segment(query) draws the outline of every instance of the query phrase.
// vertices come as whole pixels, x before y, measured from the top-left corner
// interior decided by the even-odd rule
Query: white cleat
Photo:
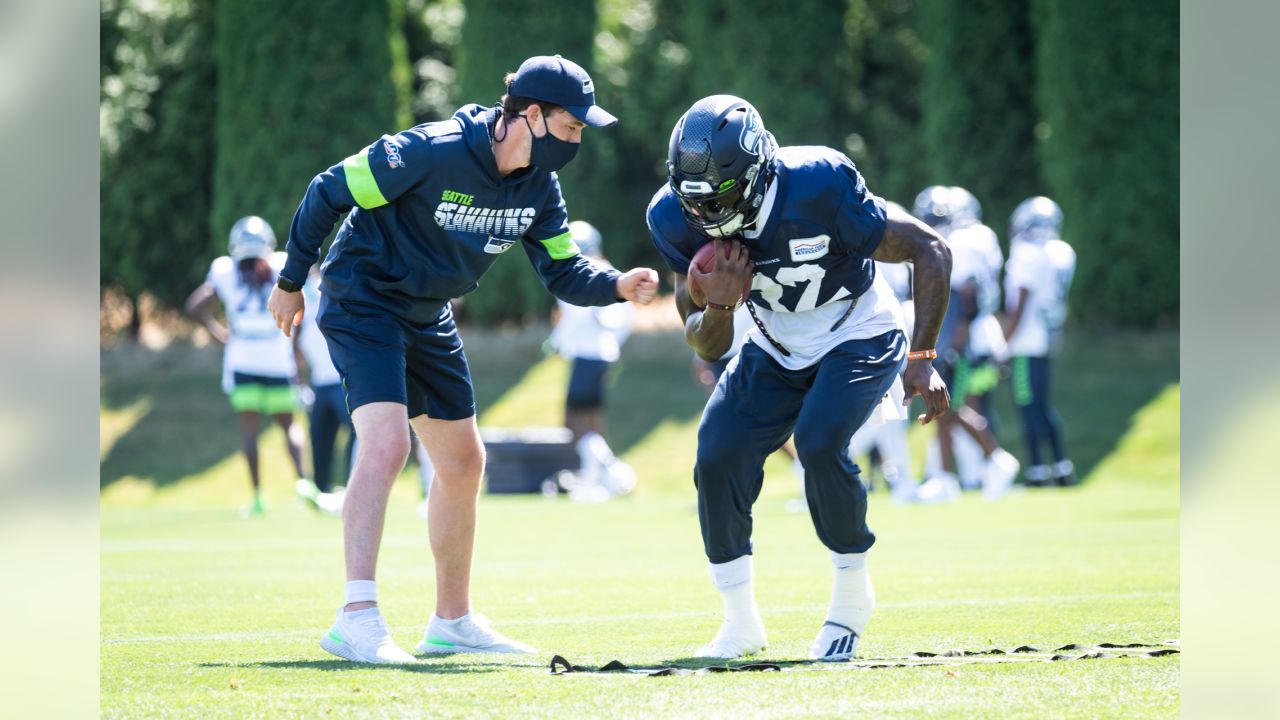
[[[340,608],[334,625],[321,639],[320,643],[322,648],[335,656],[358,663],[413,663],[417,660],[395,644],[377,607],[347,613]]]
[[[767,638],[763,624],[758,618],[754,624],[739,623],[733,624],[727,622],[722,625],[714,639],[697,650],[693,657],[702,658],[710,658],[730,660],[764,651],[767,646]]]
[[[982,483],[982,491],[984,499],[990,501],[998,499],[1008,492],[1020,470],[1020,463],[1014,456],[1004,449],[997,449],[988,457]]]
[[[535,653],[536,649],[526,644],[510,639],[493,629],[485,617],[477,613],[470,613],[456,620],[446,621],[433,614],[423,639],[416,647],[417,654],[490,653],[529,654]]]
[[[948,473],[943,473],[930,478],[917,487],[916,494],[916,501],[920,504],[937,504],[955,501],[960,497],[961,487],[955,476]]]
[[[809,658],[816,661],[829,662],[841,662],[851,660],[854,656],[859,636],[851,629],[843,625],[827,621],[822,626],[809,650]]]

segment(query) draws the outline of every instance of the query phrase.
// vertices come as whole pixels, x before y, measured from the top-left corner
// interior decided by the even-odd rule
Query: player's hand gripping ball
[[[736,240],[713,240],[700,247],[691,260],[687,280],[690,299],[699,308],[705,307],[708,299],[721,304],[739,305],[747,300],[751,289],[753,265],[744,246]],[[721,255],[717,263],[716,247],[721,248]],[[735,289],[740,287],[740,292],[735,293]]]

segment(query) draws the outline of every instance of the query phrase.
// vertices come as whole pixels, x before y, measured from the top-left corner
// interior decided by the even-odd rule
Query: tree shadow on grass
[[[1075,330],[1068,333],[1063,353],[1054,361],[1051,397],[1061,417],[1066,449],[1075,466],[1077,476],[1084,478],[1105,458],[1112,453],[1130,428],[1136,414],[1170,385],[1179,382],[1178,333],[1173,331],[1148,332]],[[995,406],[999,422],[998,433],[1003,445],[1029,465],[1022,429],[1021,413],[1012,401],[1011,383],[1004,379],[995,392]],[[1047,445],[1041,448],[1045,458],[1051,458]]]
[[[157,487],[168,486],[202,472],[240,452],[239,422],[221,390],[220,351],[215,348],[197,348],[176,342],[163,350],[150,350],[137,346],[122,347],[102,353],[100,404],[103,413],[137,407],[142,415],[127,428],[100,458],[100,489],[129,477],[142,479]],[[510,333],[472,333],[478,337],[468,338],[467,351],[472,361],[478,407],[487,407],[520,382],[540,358],[541,331],[523,330]],[[284,447],[269,447],[264,441],[259,448],[268,453],[282,452]],[[306,419],[300,409],[295,418],[306,427]]]

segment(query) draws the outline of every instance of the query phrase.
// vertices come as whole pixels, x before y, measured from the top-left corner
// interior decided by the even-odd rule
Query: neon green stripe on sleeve
[[[540,240],[553,260],[560,260],[570,258],[579,255],[580,251],[578,247],[572,238],[570,233],[568,232],[551,238]]]
[[[388,202],[379,189],[370,167],[366,150],[346,158],[343,162],[344,170],[348,187],[357,204],[363,209],[373,209],[387,204]]]

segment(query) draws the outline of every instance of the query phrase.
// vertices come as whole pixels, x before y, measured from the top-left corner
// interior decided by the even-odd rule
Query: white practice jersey
[[[1076,253],[1069,244],[1058,238],[1054,238],[1047,241],[1044,246],[1045,251],[1054,270],[1057,282],[1055,303],[1050,316],[1051,329],[1060,329],[1065,323],[1068,311],[1069,290],[1073,279],[1076,266]]]
[[[341,383],[340,375],[332,361],[327,343],[316,323],[316,316],[320,299],[320,279],[311,275],[303,287],[305,310],[302,323],[298,330],[298,345],[309,368],[310,374],[309,382],[314,388]]]
[[[1024,241],[1019,241],[1012,244],[1009,262],[1006,267],[1005,290],[1007,307],[1011,312],[1024,288],[1029,293],[1014,334],[1008,341],[1008,350],[1011,355],[1046,356],[1049,350],[1052,314],[1058,303],[1059,285],[1056,273],[1043,243]]]
[[[619,359],[621,347],[630,333],[634,318],[634,309],[631,303],[620,303],[599,307],[580,307],[558,300],[560,318],[549,340],[562,357],[571,360],[576,358],[600,360],[613,363]],[[596,266],[611,267],[608,263],[600,259],[593,259]]]
[[[296,364],[291,340],[278,329],[267,307],[267,302],[276,277],[285,264],[286,254],[278,251],[270,257],[269,262],[274,272],[272,281],[254,289],[242,282],[235,262],[228,255],[213,260],[206,280],[215,290],[225,309],[230,337],[224,351],[223,368],[223,389],[230,393],[232,374],[236,372],[276,378],[293,378],[296,374]]]
[[[967,283],[974,283],[977,287],[978,314],[970,324],[968,352],[975,356],[1002,359],[1007,353],[1002,329],[994,313],[999,307],[1000,292],[999,275],[1003,260],[997,237],[989,227],[977,223],[955,230],[948,235],[947,240],[952,250],[953,262],[951,280],[952,288],[958,288]]]

